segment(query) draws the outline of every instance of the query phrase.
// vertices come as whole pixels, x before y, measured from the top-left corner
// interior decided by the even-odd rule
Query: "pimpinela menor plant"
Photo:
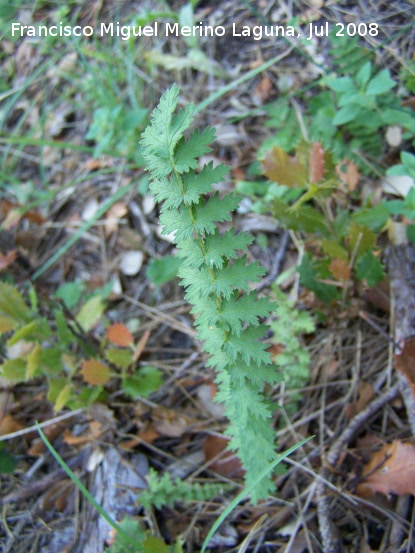
[[[244,232],[236,233],[233,228],[220,233],[218,223],[231,220],[231,212],[238,206],[238,198],[231,193],[222,197],[213,192],[212,185],[221,182],[228,169],[222,164],[216,167],[210,162],[199,171],[198,158],[211,150],[208,146],[215,137],[214,129],[208,127],[202,133],[195,129],[186,140],[183,133],[191,126],[194,116],[194,104],[187,105],[185,109],[177,111],[179,87],[174,84],[162,97],[152,116],[151,123],[144,132],[141,143],[146,164],[152,179],[150,190],[161,204],[160,220],[164,234],[174,233],[178,254],[183,260],[179,272],[181,283],[186,288],[186,299],[191,303],[199,338],[204,345],[203,349],[209,354],[208,366],[215,369],[218,388],[217,400],[224,403],[226,415],[230,422],[227,433],[231,438],[230,447],[237,452],[246,472],[246,486],[252,486],[264,468],[275,460],[276,456],[272,418],[272,406],[263,393],[264,383],[273,385],[283,379],[275,370],[263,339],[268,327],[260,321],[268,317],[276,306],[265,297],[259,299],[256,292],[251,290],[249,283],[259,281],[265,270],[257,263],[248,263],[246,254],[241,254],[254,239]],[[268,475],[256,485],[251,496],[252,502],[265,497],[273,488],[272,476]]]

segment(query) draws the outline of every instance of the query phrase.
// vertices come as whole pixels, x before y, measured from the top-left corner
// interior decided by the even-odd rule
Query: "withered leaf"
[[[409,443],[404,443],[395,439],[392,443],[383,445],[381,449],[373,454],[372,458],[369,463],[364,466],[362,475],[365,480],[358,487],[356,493],[361,496],[366,497],[378,492],[388,495],[389,494],[403,495],[408,494],[415,495],[415,446]]]
[[[281,147],[273,147],[271,151],[266,156],[262,163],[264,169],[264,173],[271,181],[276,182],[281,185],[285,185],[289,187],[304,187],[308,182],[308,173],[306,165],[296,156],[290,156]]]
[[[212,461],[209,465],[210,468],[222,476],[233,478],[240,478],[244,476],[245,472],[240,461],[237,457],[235,453],[229,450],[225,451],[229,441],[227,438],[214,435],[208,435],[203,443],[203,448],[206,462],[210,461],[218,457],[215,461]],[[223,451],[224,453],[219,458],[219,456]]]

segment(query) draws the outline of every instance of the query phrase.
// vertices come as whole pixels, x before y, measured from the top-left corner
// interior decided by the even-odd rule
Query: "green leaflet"
[[[231,220],[231,214],[238,205],[238,198],[231,193],[222,197],[213,192],[212,185],[221,182],[228,169],[222,165],[215,167],[210,162],[199,171],[198,158],[209,150],[208,144],[214,139],[214,131],[209,128],[202,132],[194,131],[186,141],[183,135],[192,123],[194,108],[191,104],[176,114],[179,88],[174,84],[163,96],[153,113],[151,123],[142,136],[142,152],[152,179],[150,190],[160,204],[160,221],[165,235],[173,233],[180,257],[183,261],[179,271],[182,286],[186,289],[186,299],[193,305],[192,312],[196,317],[195,325],[204,350],[209,354],[208,366],[214,367],[217,373],[218,397],[225,405],[226,414],[230,422],[227,432],[232,439],[230,447],[236,451],[244,466],[248,485],[257,481],[265,465],[274,461],[276,457],[272,416],[273,409],[263,395],[264,382],[274,385],[283,379],[275,370],[263,339],[268,328],[260,320],[268,317],[275,306],[268,298],[257,298],[257,293],[251,290],[250,284],[259,280],[266,270],[257,263],[248,263],[244,252],[253,239],[246,233],[236,233],[234,229],[219,231],[218,224]],[[275,488],[270,474],[258,482],[252,493],[253,502],[266,497]]]

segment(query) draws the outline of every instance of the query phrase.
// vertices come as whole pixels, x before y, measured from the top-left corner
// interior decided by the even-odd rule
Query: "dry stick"
[[[349,424],[330,449],[326,457],[326,462],[321,471],[322,477],[328,480],[330,473],[330,468],[335,466],[345,446],[360,432],[363,425],[367,420],[375,414],[386,404],[399,395],[400,391],[400,384],[396,383],[393,387],[388,389],[384,394],[370,403],[367,408],[359,413],[351,420]],[[343,550],[343,544],[336,535],[337,531],[331,521],[332,515],[329,499],[329,497],[326,493],[324,481],[320,480],[317,487],[317,505],[319,525],[323,543],[323,549],[324,553],[341,553]]]
[[[282,236],[280,245],[278,251],[275,256],[272,266],[271,270],[268,276],[264,278],[261,282],[256,288],[257,292],[263,289],[263,288],[271,286],[273,284],[280,272],[281,266],[288,246],[290,235],[286,230]]]

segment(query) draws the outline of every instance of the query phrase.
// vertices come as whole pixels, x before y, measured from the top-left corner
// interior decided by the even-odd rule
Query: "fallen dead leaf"
[[[394,440],[391,444],[384,444],[380,450],[374,453],[369,463],[364,466],[362,474],[363,482],[359,484],[356,491],[357,495],[364,497],[372,496],[374,493],[379,492],[387,495],[392,494],[401,495],[410,494],[415,495],[415,446],[409,443],[404,443],[398,440]]]
[[[4,255],[0,252],[0,272],[8,268],[17,258],[17,254],[16,250],[11,250]]]
[[[97,440],[105,429],[101,422],[93,420],[89,423],[87,431],[81,435],[73,435],[68,428],[64,433],[64,442],[69,445],[82,445]]]
[[[346,413],[349,418],[353,417],[360,412],[367,406],[369,402],[374,396],[374,391],[373,387],[370,383],[366,381],[362,381],[359,385],[358,393],[358,397],[357,401],[352,404],[346,405]]]
[[[244,476],[245,472],[241,464],[241,462],[234,452],[225,450],[229,442],[227,438],[214,435],[208,435],[204,441],[203,446],[206,462],[210,461],[223,452],[225,453],[219,458],[211,463],[210,463],[209,468],[214,471],[223,476],[231,478],[241,478]]]
[[[59,512],[63,512],[67,505],[67,501],[69,496],[75,488],[74,483],[68,478],[53,484],[44,495],[41,502],[41,507],[43,511],[49,511],[54,508]]]
[[[15,432],[20,430],[24,428],[11,414],[7,414],[2,419],[0,425],[0,436],[4,436]]]
[[[152,410],[152,417],[155,430],[160,434],[171,437],[181,437],[188,429],[193,422],[193,420],[181,413],[173,409],[168,409],[162,406],[158,406]]]
[[[273,85],[271,79],[265,74],[263,74],[260,81],[256,87],[255,86],[254,94],[258,101],[261,105],[268,100],[272,90]]]
[[[105,218],[105,227],[104,225],[105,233],[106,238],[112,235],[118,228],[119,222],[127,213],[127,207],[124,203],[120,202],[116,202],[108,211]]]
[[[43,431],[49,442],[53,442],[58,436],[62,434],[63,426],[61,423],[56,423],[45,427]],[[46,446],[41,438],[36,437],[33,441],[31,446],[28,451],[28,454],[32,456],[38,456],[42,455],[46,450]]]

